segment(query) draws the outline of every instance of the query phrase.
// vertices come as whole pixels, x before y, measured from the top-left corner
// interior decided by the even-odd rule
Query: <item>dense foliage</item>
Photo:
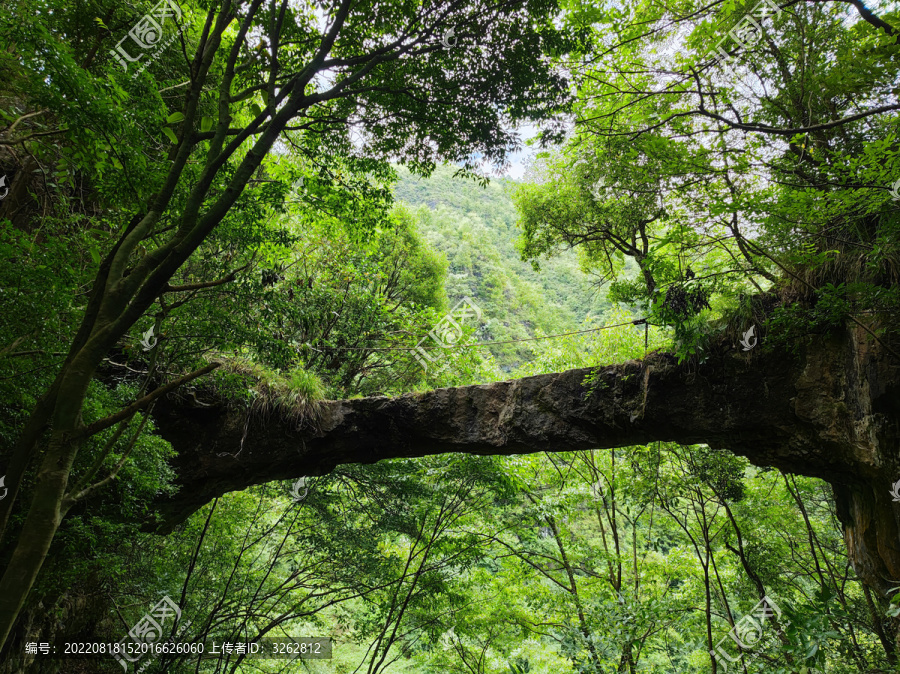
[[[704,360],[712,343],[760,324],[761,349],[786,348],[852,320],[888,343],[900,309],[897,189],[896,12],[858,13],[853,4],[809,1],[771,15],[756,48],[732,54],[735,70],[726,70],[707,52],[749,10],[734,3],[556,3],[548,0],[454,3],[181,2],[180,30],[170,46],[126,67],[112,50],[154,6],[16,0],[0,17],[0,174],[0,315],[0,467],[10,496],[0,499],[0,622],[0,672],[119,671],[113,659],[60,662],[24,653],[27,641],[118,640],[163,595],[175,599],[190,622],[184,639],[227,641],[281,635],[334,637],[334,661],[287,662],[160,657],[149,672],[397,672],[481,674],[724,671],[709,652],[766,596],[780,608],[761,642],[728,672],[898,672],[894,638],[899,609],[861,584],[851,567],[826,483],[757,468],[725,451],[663,443],[612,450],[486,458],[450,455],[347,466],[306,482],[310,493],[298,504],[288,482],[222,495],[166,537],[141,532],[155,498],[174,489],[170,446],[154,433],[152,392],[175,381],[183,397],[214,387],[248,416],[282,414],[302,424],[324,399],[400,393],[615,363],[670,348],[685,362]],[[424,371],[412,350],[464,296],[484,312],[464,330],[484,346],[436,350],[446,369]],[[539,123],[546,146],[522,182],[476,180],[485,163],[499,165],[520,142],[511,127]]]

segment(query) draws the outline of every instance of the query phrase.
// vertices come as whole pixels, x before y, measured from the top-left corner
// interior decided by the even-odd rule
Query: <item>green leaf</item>
[[[184,116],[182,112],[178,111],[173,113],[167,117],[167,123],[176,123],[184,120]]]
[[[201,132],[206,132],[210,131],[213,127],[214,123],[213,119],[209,117],[202,117],[201,119],[200,128]]]
[[[163,127],[163,132],[169,139],[173,144],[177,144],[178,140],[176,135],[172,129],[168,127]]]
[[[91,244],[89,248],[91,256],[95,264],[100,264],[101,258],[98,246],[95,244]]]
[[[254,114],[258,116],[262,113],[262,109],[259,104],[255,102],[251,104],[251,109],[254,113]]]

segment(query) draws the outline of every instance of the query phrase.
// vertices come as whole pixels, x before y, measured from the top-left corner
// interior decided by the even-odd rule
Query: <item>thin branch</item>
[[[190,84],[190,80],[186,80],[186,81],[179,84],[168,87],[165,88],[158,91],[158,93],[162,93],[162,92],[181,87],[185,85]]]
[[[698,114],[723,122],[732,128],[775,135],[790,136],[809,132],[826,130],[871,116],[900,109],[900,104],[886,105],[866,111],[841,119],[810,126],[785,129],[766,125],[745,124],[737,122],[733,122],[722,116],[709,111],[701,104]]]
[[[249,267],[250,263],[231,272],[224,278],[214,281],[204,282],[174,286],[167,283],[163,292],[187,292],[207,288],[219,286],[233,281],[237,274]]]
[[[130,424],[131,417],[120,422],[119,426],[109,439],[90,468],[72,487],[71,492],[80,492],[99,471],[105,461],[118,441]],[[73,500],[78,499],[77,495]]]
[[[61,509],[66,511],[79,500],[83,499],[91,493],[101,488],[110,482],[117,476],[134,447],[149,418],[150,414],[148,410],[132,437],[120,461],[107,477],[73,495],[63,497],[61,505]]]
[[[26,114],[20,117],[14,122],[6,129],[1,132],[3,133],[10,133],[23,121],[29,118],[41,115],[49,111],[48,109],[44,109],[38,111]]]
[[[10,141],[0,140],[0,145],[5,146],[10,146],[23,143],[33,138],[46,136],[64,133],[68,129],[57,129],[57,130],[41,132],[35,132],[23,137]]]
[[[5,355],[20,344],[26,337],[27,336],[21,336],[14,340],[12,344],[0,350],[0,357]],[[14,353],[9,356],[12,357],[16,354]],[[26,353],[24,352],[16,352],[19,353]]]

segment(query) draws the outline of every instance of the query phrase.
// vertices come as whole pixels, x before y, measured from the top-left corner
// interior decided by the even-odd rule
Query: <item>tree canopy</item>
[[[130,3],[15,0],[0,14],[0,531],[0,671],[57,671],[51,661],[24,649],[32,641],[120,641],[147,607],[166,595],[182,608],[191,641],[325,634],[335,637],[334,672],[565,672],[875,672],[897,667],[900,567],[872,584],[873,570],[852,568],[870,546],[892,561],[897,524],[886,488],[900,467],[887,449],[863,466],[879,496],[845,485],[761,467],[724,450],[674,442],[517,456],[392,454],[391,462],[340,465],[308,479],[309,495],[299,499],[296,484],[249,479],[241,492],[209,487],[218,496],[164,536],[141,531],[156,505],[179,489],[177,452],[157,432],[159,409],[200,412],[224,399],[223,418],[240,419],[237,447],[202,460],[233,462],[260,426],[315,433],[326,400],[381,396],[590,367],[573,390],[647,393],[650,364],[671,358],[686,386],[705,363],[754,354],[807,354],[839,342],[862,361],[900,357],[896,334],[900,297],[897,63],[900,18],[893,7],[848,2],[557,2],[553,0],[406,1],[170,0]],[[415,349],[464,297],[483,309],[483,320],[462,326],[454,348],[430,345],[444,369],[423,370]],[[896,405],[860,412],[846,399],[816,414],[849,419],[888,447],[896,424]],[[243,657],[205,660],[180,654],[155,658],[150,671],[243,671]],[[740,649],[715,656],[722,642],[763,599],[779,608]],[[537,152],[522,182],[494,178],[528,133]],[[890,368],[863,367],[843,375],[856,386],[895,391]],[[839,384],[810,374],[810,397],[833,404]],[[327,671],[305,660],[282,671]],[[111,657],[95,671],[118,671]]]

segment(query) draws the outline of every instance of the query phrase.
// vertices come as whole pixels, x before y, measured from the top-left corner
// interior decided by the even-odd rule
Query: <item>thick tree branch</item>
[[[873,26],[883,31],[890,36],[898,36],[897,30],[892,26],[884,21],[865,6],[861,0],[810,0],[813,2],[841,2],[849,4],[855,7],[862,18]],[[786,7],[796,3],[790,2]],[[796,0],[799,1],[807,1],[805,0]]]
[[[212,363],[206,366],[179,378],[153,391],[116,413],[92,423],[82,428],[78,435],[82,437],[89,437],[128,418],[160,397],[176,389],[182,385],[206,374],[220,367],[223,363]]]

